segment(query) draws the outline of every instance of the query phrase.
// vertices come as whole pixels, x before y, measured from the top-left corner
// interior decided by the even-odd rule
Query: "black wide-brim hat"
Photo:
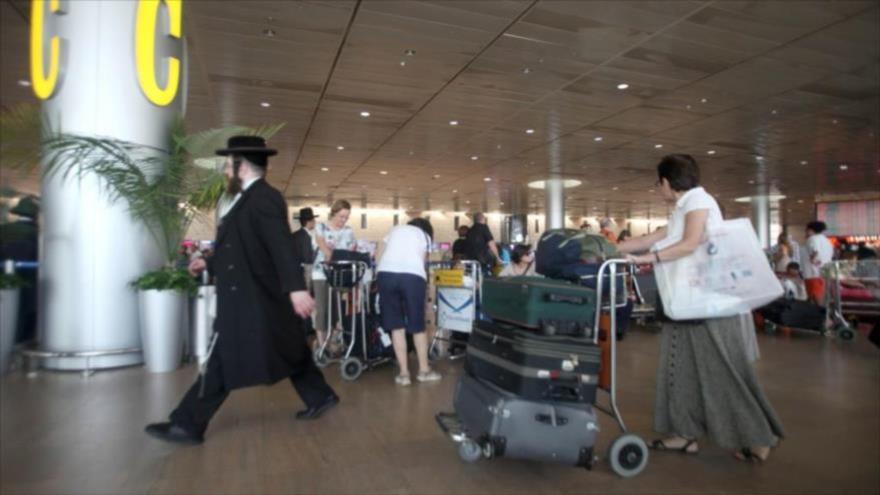
[[[234,154],[249,155],[259,155],[272,156],[277,154],[277,150],[267,147],[265,140],[261,137],[257,136],[234,136],[228,139],[226,148],[216,150],[216,154],[222,156],[226,156]]]

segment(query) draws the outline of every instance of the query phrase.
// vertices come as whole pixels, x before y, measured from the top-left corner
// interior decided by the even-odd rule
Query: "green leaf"
[[[18,275],[12,274],[0,273],[0,289],[17,289],[27,287],[30,285],[28,281]]]
[[[190,275],[187,270],[183,269],[163,268],[164,269],[149,272],[143,275],[131,283],[132,287],[138,290],[170,290],[194,295],[197,291],[198,287],[198,283],[195,278]]]

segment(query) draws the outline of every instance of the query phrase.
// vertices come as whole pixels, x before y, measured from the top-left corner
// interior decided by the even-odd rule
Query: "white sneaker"
[[[437,372],[432,370],[428,372],[420,372],[417,376],[417,380],[420,382],[432,382],[441,380],[442,376]]]
[[[411,385],[411,380],[409,375],[397,375],[395,378],[395,383],[400,386],[407,386]]]

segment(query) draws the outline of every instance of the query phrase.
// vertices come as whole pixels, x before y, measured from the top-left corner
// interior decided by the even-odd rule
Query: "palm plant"
[[[190,290],[194,288],[191,279],[173,269],[178,249],[189,226],[195,217],[215,207],[225,188],[225,178],[217,168],[196,165],[197,160],[215,156],[213,151],[224,146],[229,137],[240,134],[257,135],[268,139],[279,131],[284,124],[257,127],[231,126],[187,134],[182,119],[178,118],[171,128],[170,150],[163,149],[112,138],[77,135],[53,131],[40,119],[38,110],[22,106],[5,113],[0,120],[3,142],[14,141],[8,146],[3,147],[0,161],[13,168],[28,169],[43,161],[43,176],[48,177],[59,176],[64,180],[92,175],[97,176],[111,202],[125,200],[133,219],[143,224],[162,251],[165,263],[161,269],[145,275],[133,283],[137,288]]]

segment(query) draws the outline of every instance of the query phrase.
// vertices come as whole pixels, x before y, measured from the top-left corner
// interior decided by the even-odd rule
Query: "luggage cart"
[[[339,362],[341,377],[348,381],[354,381],[365,371],[390,361],[387,357],[370,357],[368,350],[368,343],[371,336],[368,332],[367,318],[368,314],[369,286],[364,279],[370,267],[363,261],[337,261],[325,263],[324,268],[328,283],[328,291],[327,332],[313,353],[314,362],[319,368],[324,368],[333,363]],[[338,330],[333,325],[334,309],[340,320],[349,317],[350,328]],[[332,356],[327,352],[331,342],[346,348],[341,356]],[[345,305],[349,305],[350,315],[345,314]],[[355,344],[361,342],[361,349],[355,351]]]
[[[626,297],[620,298],[623,302],[611,303],[618,300],[617,284],[611,283],[609,288],[605,289],[603,281],[607,273],[609,280],[613,280],[626,273],[618,272],[618,266],[630,267],[626,260],[616,259],[604,262],[596,276],[597,306],[593,336],[593,344],[599,346],[600,323],[603,313],[610,319],[608,340],[610,348],[609,363],[602,363],[610,367],[610,381],[607,389],[599,387],[608,394],[608,405],[595,403],[592,407],[611,416],[616,421],[621,433],[611,444],[607,452],[607,458],[613,471],[620,476],[627,478],[638,475],[647,465],[649,454],[647,445],[643,439],[637,435],[628,432],[617,404],[616,345],[616,331],[617,321],[615,309],[626,304]],[[485,438],[473,438],[469,436],[466,427],[462,425],[455,413],[440,413],[435,416],[439,426],[454,442],[459,444],[459,456],[466,462],[475,462],[483,458],[491,458],[495,455],[493,442]],[[596,459],[591,457],[582,464],[586,469],[591,470]],[[608,297],[603,297],[607,289]],[[626,284],[623,290],[626,296]]]
[[[434,282],[433,309],[435,325],[435,329],[429,350],[429,356],[435,358],[439,357],[439,343],[443,342],[448,344],[452,343],[451,332],[457,332],[467,334],[471,332],[474,320],[478,317],[478,309],[481,298],[482,274],[480,262],[467,260],[456,262],[434,262],[430,264],[431,278]],[[460,358],[463,354],[448,357],[452,360]],[[444,335],[450,332],[450,338]]]
[[[826,297],[829,315],[833,329],[842,340],[851,340],[855,338],[854,323],[863,320],[880,319],[880,260],[861,260],[857,261],[834,261],[824,270],[826,282]]]

